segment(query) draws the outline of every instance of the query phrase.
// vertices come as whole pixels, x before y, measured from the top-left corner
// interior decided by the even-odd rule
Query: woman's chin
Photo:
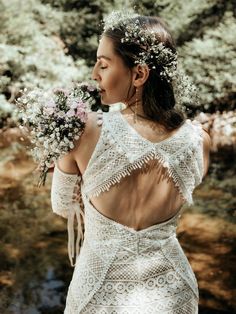
[[[114,99],[114,98],[112,99],[108,97],[107,98],[104,92],[102,93],[101,94],[101,103],[102,105],[113,106],[117,104],[118,103],[123,103],[125,107],[124,101],[123,101],[120,99]]]
[[[107,99],[104,95],[101,95],[101,104],[103,105],[107,105],[109,106],[113,103]]]
[[[104,94],[105,93],[101,93],[101,104],[104,105],[108,105],[106,98]]]

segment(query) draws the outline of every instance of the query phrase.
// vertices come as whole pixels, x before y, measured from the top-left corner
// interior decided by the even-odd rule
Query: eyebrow
[[[96,57],[98,58],[96,59],[100,60],[101,58],[111,61],[111,58],[108,57],[104,55],[101,55]]]

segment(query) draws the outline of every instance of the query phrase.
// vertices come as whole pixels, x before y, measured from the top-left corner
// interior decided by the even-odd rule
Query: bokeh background
[[[17,127],[19,118],[15,101],[24,89],[64,87],[72,83],[90,79],[91,68],[96,58],[96,50],[101,29],[101,19],[113,9],[133,8],[141,14],[162,16],[168,24],[176,40],[179,54],[180,65],[197,87],[198,93],[198,102],[188,108],[187,115],[201,121],[208,130],[212,138],[211,159],[209,174],[194,194],[195,205],[186,208],[181,218],[178,233],[179,239],[198,279],[200,291],[200,314],[227,313],[236,313],[236,165],[235,161],[236,147],[236,0],[189,0],[131,1],[113,0],[0,0],[0,206],[0,314],[10,314],[63,313],[67,288],[73,272],[67,257],[66,221],[52,214],[50,206],[50,175],[44,188],[36,188],[37,178],[36,166],[30,157],[27,140],[22,135]]]

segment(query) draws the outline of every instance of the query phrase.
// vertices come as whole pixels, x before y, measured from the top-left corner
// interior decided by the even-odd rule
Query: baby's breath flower
[[[29,129],[30,140],[34,147],[31,152],[33,157],[39,164],[39,168],[41,172],[39,185],[44,184],[48,168],[62,155],[74,148],[74,140],[77,140],[83,131],[87,120],[87,113],[90,109],[90,106],[100,100],[98,89],[85,83],[74,86],[71,90],[57,89],[46,91],[39,90],[28,92],[18,99],[18,103],[21,108],[23,125]]]
[[[104,33],[110,29],[114,30],[117,29],[122,31],[124,35],[121,39],[121,44],[128,44],[134,46],[138,46],[139,50],[141,50],[134,58],[134,64],[147,65],[151,71],[155,71],[162,79],[167,81],[170,84],[172,84],[176,100],[177,105],[182,107],[187,103],[196,103],[198,99],[194,85],[188,80],[187,76],[182,73],[179,70],[177,66],[177,61],[178,57],[177,52],[165,46],[160,40],[157,33],[153,30],[149,30],[141,21],[140,16],[132,11],[128,10],[112,11],[104,20]]]

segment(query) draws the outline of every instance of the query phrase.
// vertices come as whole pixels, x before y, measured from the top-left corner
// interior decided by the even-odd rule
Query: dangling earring
[[[134,123],[138,122],[137,121],[137,116],[138,102],[138,88],[136,88],[135,97],[136,97],[135,100],[135,104],[134,119]]]

